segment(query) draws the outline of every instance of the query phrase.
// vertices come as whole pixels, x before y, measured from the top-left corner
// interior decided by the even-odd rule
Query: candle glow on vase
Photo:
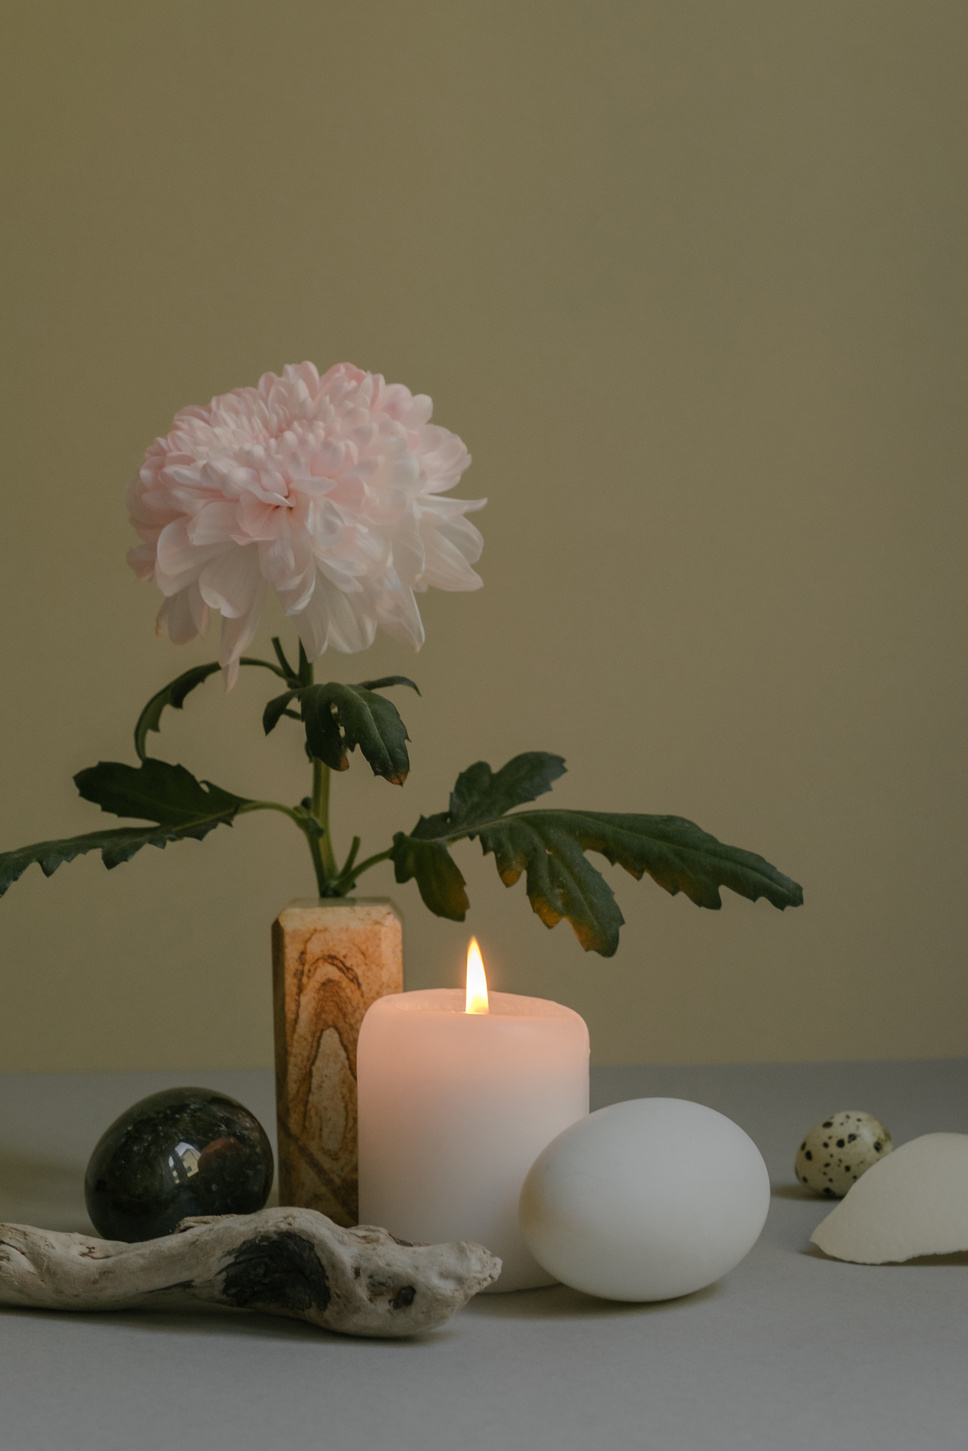
[[[398,1238],[422,1242],[475,1241],[502,1258],[504,1268],[493,1289],[503,1291],[554,1283],[529,1252],[518,1225],[518,1202],[523,1182],[535,1158],[561,1131],[588,1113],[588,1031],[578,1013],[548,1000],[488,991],[478,944],[471,939],[465,989],[432,989],[385,996],[372,1004],[364,1017],[358,1045],[360,1222],[383,1226]]]

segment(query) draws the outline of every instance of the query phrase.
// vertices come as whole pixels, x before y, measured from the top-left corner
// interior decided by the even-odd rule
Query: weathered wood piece
[[[502,1262],[478,1244],[411,1245],[399,1242],[381,1228],[366,1226],[346,1230],[312,1210],[273,1208],[249,1215],[186,1219],[172,1235],[130,1244],[12,1224],[0,1224],[0,1305],[82,1311],[133,1309],[181,1310],[202,1305],[251,1310],[307,1321],[315,1326],[348,1335],[399,1338],[416,1335],[439,1326],[499,1274]]]
[[[280,1203],[316,1209],[343,1225],[354,1225],[358,1217],[357,1101],[357,1042],[363,1015],[374,999],[403,990],[402,922],[392,904],[385,899],[296,900],[278,916],[272,931],[279,1175]]]

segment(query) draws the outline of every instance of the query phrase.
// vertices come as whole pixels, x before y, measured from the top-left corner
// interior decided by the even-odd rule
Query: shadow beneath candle
[[[537,1289],[475,1296],[462,1313],[500,1319],[553,1320],[612,1318],[667,1313],[691,1304],[714,1298],[722,1292],[717,1283],[685,1296],[663,1301],[645,1302],[613,1301],[589,1295],[561,1284]]]

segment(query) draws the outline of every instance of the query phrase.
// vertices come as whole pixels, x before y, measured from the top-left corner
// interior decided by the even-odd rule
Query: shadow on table
[[[811,1244],[798,1251],[804,1256],[840,1265],[849,1265],[854,1268],[873,1271],[880,1270],[895,1270],[912,1267],[959,1266],[968,1267],[968,1250],[944,1254],[918,1256],[904,1261],[890,1262],[879,1264],[861,1264],[851,1261],[845,1261],[826,1254],[815,1245]]]
[[[720,1285],[714,1284],[689,1295],[670,1300],[651,1302],[612,1301],[589,1295],[559,1284],[532,1290],[478,1295],[470,1301],[462,1313],[485,1317],[524,1320],[572,1320],[637,1316],[670,1313],[689,1305],[713,1298],[721,1293]]]
[[[246,1338],[258,1337],[274,1339],[302,1340],[323,1337],[327,1339],[343,1338],[301,1322],[251,1312],[201,1306],[197,1310],[174,1313],[164,1310],[149,1310],[74,1312],[33,1308],[0,1307],[0,1320],[15,1318],[39,1322],[55,1320],[59,1324],[80,1326],[92,1334],[118,1329],[153,1334],[183,1335],[190,1333],[207,1336],[231,1333]]]
[[[424,1335],[397,1339],[345,1335],[303,1322],[251,1311],[199,1304],[196,1309],[175,1312],[164,1310],[144,1310],[73,1312],[35,1308],[0,1307],[0,1324],[15,1319],[79,1326],[89,1335],[121,1330],[126,1333],[199,1338],[223,1337],[270,1342],[287,1342],[331,1348],[341,1345],[371,1345],[382,1348],[431,1346],[454,1334],[452,1322]]]
[[[771,1186],[771,1197],[799,1201],[811,1201],[818,1204],[831,1204],[839,1202],[835,1199],[818,1195],[804,1185],[796,1183],[785,1183]]]

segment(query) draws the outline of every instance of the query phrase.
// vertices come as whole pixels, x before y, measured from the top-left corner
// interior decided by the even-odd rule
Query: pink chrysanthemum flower
[[[237,676],[239,658],[254,636],[270,585],[293,618],[308,657],[313,660],[329,646],[348,653],[368,648],[379,626],[417,650],[425,636],[414,593],[432,587],[470,591],[483,583],[471,566],[481,556],[482,536],[465,515],[485,503],[445,497],[471,461],[460,437],[431,423],[432,400],[344,362],[320,377],[313,363],[286,366],[281,377],[267,372],[255,388],[243,388],[179,412],[168,435],[153,442],[127,495],[131,520],[143,543],[129,552],[128,561],[140,578],[155,580],[165,597],[156,628],[179,644],[204,631],[212,608],[223,615],[220,661],[230,686]]]

